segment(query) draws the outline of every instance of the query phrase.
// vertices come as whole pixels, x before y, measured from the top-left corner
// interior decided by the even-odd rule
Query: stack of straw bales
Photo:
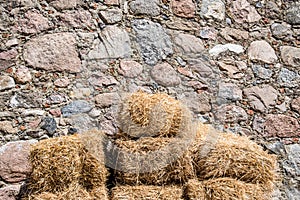
[[[105,186],[108,172],[104,164],[104,153],[102,144],[103,132],[92,130],[80,135],[66,136],[44,140],[32,146],[30,157],[33,169],[29,180],[28,189],[29,196],[27,199],[45,200],[50,199],[68,200],[95,199],[97,196],[100,199],[107,199],[107,190]],[[89,142],[97,143],[97,149],[95,146],[91,147]]]

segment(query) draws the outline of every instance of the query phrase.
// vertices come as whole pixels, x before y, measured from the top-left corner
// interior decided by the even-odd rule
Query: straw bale
[[[108,200],[108,192],[106,186],[99,186],[101,187],[97,187],[92,190],[91,190],[90,194],[94,197],[95,200]]]
[[[187,150],[189,144],[184,140],[176,138],[141,138],[135,141],[133,140],[124,140],[118,139],[114,141],[116,149],[114,148],[107,157],[114,159],[115,178],[118,183],[134,185],[146,184],[147,185],[158,185],[176,183],[180,184],[195,176],[192,160]]]
[[[205,181],[199,181],[195,179],[189,180],[185,186],[184,193],[187,199],[194,200],[206,199],[209,200],[267,200],[271,198],[272,191],[270,190],[263,184],[262,185],[256,184],[247,183],[230,178],[215,178],[217,179],[212,179]]]
[[[117,186],[112,189],[112,200],[163,200],[183,200],[182,195],[182,188],[177,186],[146,186],[142,185],[144,186]]]
[[[189,110],[178,101],[164,93],[149,94],[139,91],[125,98],[121,107],[119,119],[122,131],[123,131],[133,137],[150,136],[173,136],[179,134],[185,134],[181,131],[184,130],[186,125],[190,123],[192,118]]]
[[[66,189],[68,185],[79,180],[81,174],[82,168],[82,156],[84,152],[82,143],[76,135],[71,136],[67,136],[43,140],[36,144],[32,146],[30,154],[30,159],[32,164],[33,170],[30,177],[29,189],[34,191],[45,192],[58,192]]]
[[[276,157],[267,153],[258,145],[244,136],[240,136],[229,133],[213,133],[210,131],[205,137],[201,136],[201,139],[196,139],[196,143],[192,149],[191,153],[195,163],[195,168],[199,179],[207,179],[211,178],[228,177],[235,178],[250,183],[272,183],[276,182],[277,176],[277,166]]]

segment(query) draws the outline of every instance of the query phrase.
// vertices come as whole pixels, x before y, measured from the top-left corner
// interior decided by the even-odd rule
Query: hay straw
[[[277,178],[277,172],[276,157],[267,153],[258,145],[244,136],[240,136],[229,133],[213,133],[210,131],[204,137],[202,134],[200,139],[196,139],[195,145],[192,149],[191,153],[195,163],[195,168],[197,172],[198,178],[203,179],[225,177],[229,177],[244,181],[248,183],[252,183],[256,184],[261,183],[274,183]],[[210,134],[216,135],[212,137]],[[204,148],[208,151],[203,151]]]
[[[108,195],[107,188],[105,186],[101,186],[96,188],[95,188],[91,190],[90,194],[94,197],[94,200],[106,200],[108,199]]]
[[[137,141],[129,140],[124,140],[116,139],[114,142],[118,150],[113,149],[108,156],[115,161],[114,169],[116,169],[115,174],[116,181],[123,184],[138,185],[144,184],[149,185],[155,185],[170,184],[174,183],[181,184],[191,178],[195,177],[191,156],[187,152],[187,148],[181,139],[175,138],[141,138]]]
[[[216,179],[211,179],[207,181],[203,181],[201,182],[195,179],[189,180],[184,189],[184,193],[187,199],[194,200],[204,199],[215,200],[267,200],[271,198],[272,191],[265,187],[265,185],[259,185],[247,183],[230,178],[218,178]]]
[[[112,196],[111,200],[182,200],[182,191],[181,187],[175,186],[164,186],[166,187],[158,186],[118,186],[112,189]]]
[[[119,120],[121,128],[123,132],[128,134],[133,137],[152,136],[172,136],[176,135],[181,132],[181,126],[186,126],[186,124],[191,122],[191,114],[189,110],[178,101],[164,93],[150,94],[139,91],[124,99],[119,116]]]

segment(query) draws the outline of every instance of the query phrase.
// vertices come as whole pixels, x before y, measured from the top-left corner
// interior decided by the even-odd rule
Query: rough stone
[[[100,71],[92,73],[88,80],[90,84],[96,87],[106,87],[114,85],[118,85],[119,83],[113,76],[106,74]]]
[[[300,115],[300,97],[293,99],[291,103],[291,106],[292,110],[297,111]]]
[[[19,40],[17,38],[13,38],[9,40],[5,43],[5,46],[9,47],[16,46],[19,44]]]
[[[13,88],[15,87],[15,82],[13,78],[9,76],[3,75],[5,76],[0,76],[0,91],[1,91]]]
[[[21,187],[21,185],[9,185],[7,186],[2,188],[1,186],[0,191],[0,199],[5,200],[14,200],[18,199],[18,197]]]
[[[299,137],[300,133],[300,126],[296,118],[291,117],[286,115],[278,114],[271,114],[267,115],[266,120],[264,124],[264,135],[268,137],[277,137],[284,138]]]
[[[295,3],[297,4],[293,4],[286,12],[286,19],[289,24],[297,25],[300,24],[300,3]]]
[[[222,104],[227,103],[233,101],[237,101],[242,99],[242,90],[236,85],[232,83],[225,83],[223,82],[219,84],[219,88],[218,92],[217,101],[218,104]]]
[[[0,71],[7,68],[8,67],[12,66],[15,63],[16,59],[16,58],[18,54],[17,50],[13,49],[10,50],[1,52],[0,53]]]
[[[135,0],[131,2],[130,1],[129,6],[130,8],[133,13],[133,14],[138,15],[143,14],[151,16],[158,16],[160,13],[159,0]]]
[[[101,11],[100,12],[100,16],[103,21],[107,24],[114,24],[121,21],[123,16],[122,11],[121,9],[107,9],[109,10]]]
[[[132,52],[131,47],[130,39],[128,34],[125,30],[120,28],[116,26],[108,26],[100,33],[101,40],[97,38],[94,42],[92,49],[88,54],[88,58],[91,59],[106,59],[123,58],[130,57]]]
[[[81,62],[78,56],[76,49],[76,41],[72,33],[55,33],[53,34],[48,34],[29,40],[25,45],[24,54],[24,58],[27,63],[31,66],[42,69],[50,71],[63,71],[76,72],[80,72],[81,68]]]
[[[210,19],[212,18],[221,21],[225,19],[225,5],[222,0],[203,0],[202,3],[201,7],[200,16],[204,17],[205,18]]]
[[[271,46],[270,44],[263,40],[259,40],[261,41],[252,41],[248,49],[248,56],[250,60],[256,61],[260,61],[265,63],[272,64],[278,60],[276,59],[278,59],[274,50]]]
[[[7,182],[12,183],[23,181],[25,180],[31,171],[31,167],[29,159],[28,159],[30,151],[30,146],[38,141],[34,140],[27,140],[29,141],[24,141],[10,142],[0,147],[0,176],[3,180]]]
[[[57,124],[54,118],[48,117],[46,117],[43,121],[43,126],[42,124],[41,128],[47,131],[49,135],[53,135],[55,133],[57,126]]]
[[[290,69],[282,68],[280,72],[279,71],[278,79],[278,83],[282,86],[293,88],[293,87],[297,87],[300,81],[300,76],[297,72],[289,70]]]
[[[121,60],[120,62],[120,66],[119,73],[123,75],[124,77],[133,78],[138,76],[142,73],[143,69],[143,66],[137,62],[132,60]]]
[[[248,118],[248,116],[245,110],[242,108],[238,106],[232,105],[223,105],[219,107],[218,107],[216,112],[215,113],[215,118],[221,122],[222,123],[237,123],[241,121],[246,121]]]
[[[164,86],[169,87],[176,86],[180,84],[181,82],[181,80],[177,72],[176,71],[170,64],[166,63],[163,63],[155,65],[151,71],[151,75],[154,80],[158,83]]]
[[[252,67],[253,72],[255,76],[260,78],[263,79],[270,79],[272,77],[273,73],[271,69],[268,69],[264,67],[261,65],[253,64]]]
[[[69,10],[62,13],[59,16],[60,19],[59,24],[64,25],[70,26],[74,28],[85,28],[89,29],[94,28],[94,25],[91,13],[89,11],[80,9],[78,10]]]
[[[292,34],[291,26],[289,24],[285,23],[273,23],[271,26],[271,30],[274,37],[279,39],[283,39],[287,38],[287,39],[291,38],[293,33]]]
[[[78,100],[74,101],[62,108],[61,110],[64,117],[68,117],[74,115],[82,113],[86,113],[92,110],[93,106],[89,103],[87,101],[81,100]]]
[[[18,132],[18,128],[13,127],[12,122],[10,121],[0,121],[0,133],[3,132],[9,134],[16,134]]]
[[[289,65],[295,67],[299,67],[300,65],[300,48],[289,46],[281,46],[280,49],[281,57],[283,62],[287,65]]]
[[[24,66],[20,66],[16,71],[15,75],[14,77],[17,83],[19,83],[23,84],[29,82],[31,82],[32,78],[31,74],[28,68]]]
[[[247,88],[243,90],[244,95],[246,96],[249,101],[252,108],[259,111],[263,112],[270,108],[272,106],[276,105],[276,101],[278,97],[279,93],[279,92],[269,85],[264,85],[261,87],[256,86],[249,88]]]
[[[170,37],[166,33],[164,29],[160,24],[144,19],[139,19],[137,20],[133,20],[132,25],[133,28],[136,34],[136,40],[139,46],[139,50],[145,62],[146,63],[150,65],[155,65],[159,60],[164,59],[169,55],[173,54],[173,50],[171,41]]]
[[[215,28],[211,27],[204,27],[200,30],[199,34],[199,37],[203,39],[206,39],[215,40],[217,36],[218,32]]]
[[[244,47],[240,45],[236,44],[231,44],[230,43],[223,45],[219,44],[213,47],[213,48],[209,50],[209,54],[212,56],[217,56],[221,53],[228,51],[235,52],[233,53],[240,54],[244,52]]]
[[[245,31],[244,31],[237,29],[227,27],[222,29],[221,30],[220,34],[225,40],[230,41],[239,40],[237,41],[243,40],[247,40],[249,37],[249,32]]]
[[[68,86],[70,84],[70,80],[66,77],[64,78],[60,78],[54,81],[54,84],[55,86],[63,88]]]
[[[285,171],[287,175],[293,178],[294,178],[295,182],[296,182],[295,186],[296,188],[298,184],[299,186],[300,181],[299,179],[300,173],[300,167],[299,169],[300,163],[300,144],[293,144],[291,145],[286,145],[285,148],[287,153],[287,157],[286,158],[283,162],[282,164]],[[297,190],[295,191],[290,191],[289,193],[289,197],[295,196],[296,197],[300,195],[300,192],[295,188]],[[288,198],[291,199],[297,199],[295,198]]]
[[[261,18],[261,17],[253,6],[251,6],[249,2],[246,0],[239,0],[235,1],[232,1],[231,5],[229,8],[230,13],[231,13],[234,20],[238,23],[251,23],[258,22]]]
[[[98,130],[98,124],[96,120],[92,118],[87,114],[83,113],[84,114],[80,114],[71,116],[71,120],[70,122],[74,129],[75,128],[78,132],[78,133],[82,133],[87,131],[93,129],[97,128]]]
[[[104,3],[107,5],[119,5],[119,0],[104,0]]]
[[[191,0],[171,0],[171,8],[174,14],[181,17],[190,18],[194,17],[195,15],[196,8],[194,2]]]
[[[222,62],[217,62],[217,63],[219,67],[222,71],[226,71],[229,77],[237,79],[241,78],[243,76],[242,73],[240,73],[239,69],[236,67],[234,63],[228,62],[230,63]]]
[[[77,5],[79,5],[81,1],[82,0],[47,0],[47,3],[48,1],[50,5],[59,10],[70,9],[77,7]]]
[[[201,40],[193,35],[181,33],[177,34],[176,31],[173,36],[175,48],[175,52],[182,54],[184,56],[196,56],[203,53],[205,50],[204,46]]]
[[[46,18],[37,10],[30,10],[25,13],[24,18],[19,19],[18,21],[18,25],[17,30],[20,32],[27,34],[32,34],[39,33],[50,28],[49,22],[47,18]]]
[[[10,106],[13,108],[37,108],[41,107],[43,98],[40,93],[20,93],[18,92],[10,98]]]
[[[211,111],[210,99],[207,93],[203,92],[204,93],[199,94],[195,92],[184,92],[179,98],[184,104],[188,106],[189,109],[196,114],[202,113],[206,113]]]
[[[108,107],[112,105],[116,105],[119,104],[120,100],[120,97],[118,93],[102,93],[104,94],[100,94],[94,97],[94,99],[98,107],[103,108]]]

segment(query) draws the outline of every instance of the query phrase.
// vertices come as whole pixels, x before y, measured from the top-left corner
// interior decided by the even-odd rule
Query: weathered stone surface
[[[13,49],[10,50],[1,52],[0,53],[0,71],[7,68],[8,67],[9,67],[15,63],[16,58],[18,54],[17,50]]]
[[[91,13],[89,11],[85,10],[77,9],[79,10],[68,10],[64,12],[59,15],[60,20],[59,23],[61,25],[65,25],[76,28],[86,28],[91,29],[89,28],[94,28],[94,25]]]
[[[270,44],[263,40],[259,40],[261,41],[252,41],[248,49],[248,56],[250,60],[256,61],[260,61],[266,63],[271,64],[277,61],[277,59],[278,59],[274,50],[271,46]]]
[[[227,63],[223,62],[217,62],[217,63],[219,67],[222,71],[226,71],[229,77],[232,78],[238,79],[242,77],[243,76],[241,72],[240,74],[240,70],[236,67],[234,63],[230,62]]]
[[[135,15],[144,14],[151,16],[156,16],[160,14],[159,0],[135,0],[131,2],[130,2],[129,6],[131,10]]]
[[[15,87],[15,82],[13,78],[9,76],[3,75],[5,76],[0,76],[0,91],[1,91],[13,88]]]
[[[233,53],[239,54],[244,52],[244,50],[243,46],[235,44],[229,44],[231,43],[223,45],[219,44],[215,46],[211,49],[209,50],[209,54],[212,56],[217,56],[221,53],[228,51],[235,52]]]
[[[246,0],[239,0],[235,1],[232,1],[231,5],[229,8],[229,10],[232,15],[233,19],[238,23],[245,23],[243,22],[253,23],[258,21],[262,18],[261,17],[253,6],[251,6],[249,2]]]
[[[5,200],[14,200],[18,199],[18,195],[20,191],[21,187],[21,185],[11,185],[1,188],[0,189],[0,199]]]
[[[98,107],[99,106],[101,108],[110,107],[108,106],[119,104],[120,102],[120,97],[118,93],[102,93],[104,94],[100,94],[94,97],[94,99]]]
[[[116,26],[108,26],[100,33],[101,40],[97,38],[94,42],[92,50],[88,53],[88,58],[91,59],[104,59],[123,58],[130,57],[132,51],[131,48],[130,39],[128,34],[125,30],[120,28]]]
[[[16,71],[15,76],[14,76],[17,83],[19,83],[23,84],[31,81],[32,79],[31,73],[30,72],[28,68],[24,66],[20,66]]]
[[[30,146],[38,141],[34,140],[27,140],[29,141],[24,141],[10,142],[0,147],[0,177],[4,180],[11,183],[18,182],[25,180],[27,175],[31,172],[31,167],[30,162],[28,158],[30,151]]]
[[[272,106],[276,105],[276,101],[278,97],[279,93],[279,92],[269,85],[264,85],[261,87],[256,86],[249,88],[247,88],[243,90],[244,94],[247,98],[248,99],[250,104],[253,109],[263,112],[270,108],[270,106]]]
[[[119,0],[104,0],[104,3],[107,5],[119,5]]]
[[[211,111],[211,108],[209,96],[204,92],[200,94],[193,92],[185,92],[178,98],[186,105],[187,105],[190,110],[195,113],[206,113]]]
[[[295,111],[297,111],[300,115],[300,97],[293,99],[291,103],[291,108]]]
[[[46,18],[37,10],[30,10],[25,13],[24,18],[19,19],[18,22],[17,30],[20,32],[24,33],[29,34],[39,33],[50,28],[49,22],[47,18]]]
[[[74,101],[62,108],[61,110],[64,117],[68,117],[74,115],[82,113],[85,113],[91,111],[93,107],[89,102],[82,100],[76,100],[78,101]]]
[[[171,0],[171,8],[174,14],[181,17],[190,18],[194,17],[196,9],[194,2],[191,0]]]
[[[218,32],[214,27],[204,27],[200,30],[199,35],[199,37],[203,39],[206,39],[215,40],[217,36]]]
[[[69,9],[77,7],[77,5],[79,5],[81,1],[82,0],[47,0],[47,3],[48,1],[50,5],[59,10]]]
[[[281,46],[280,49],[281,57],[283,61],[286,65],[289,65],[295,67],[299,67],[300,65],[300,48],[289,46]]]
[[[10,106],[13,108],[37,108],[41,107],[43,98],[40,93],[24,93],[18,92],[10,98]]]
[[[88,80],[90,84],[96,87],[106,87],[114,85],[118,85],[119,84],[118,82],[113,76],[105,74],[100,71],[92,73]]]
[[[264,124],[264,135],[268,137],[279,137],[284,138],[295,137],[299,137],[300,133],[300,126],[296,118],[291,117],[286,115],[278,114],[268,114],[266,120]]]
[[[273,23],[271,26],[271,30],[274,37],[280,39],[286,39],[284,38],[288,39],[291,38],[292,34],[293,34],[291,29],[291,25],[290,25],[286,23]]]
[[[242,99],[242,90],[236,85],[232,83],[225,83],[223,82],[219,84],[219,87],[217,100],[218,104],[222,104],[227,103],[233,101],[237,101]]]
[[[193,35],[181,33],[177,34],[178,33],[174,33],[173,38],[174,38],[175,52],[182,54],[184,56],[188,56],[186,55],[192,56],[196,56],[203,53],[205,49],[203,44],[201,40]]]
[[[201,16],[208,19],[212,18],[220,21],[225,19],[225,5],[222,0],[203,0],[202,2],[200,16]]]
[[[291,24],[296,25],[300,24],[300,3],[298,2],[299,3],[292,4],[290,8],[286,11],[286,18],[287,22]]]
[[[66,77],[64,78],[60,78],[54,81],[54,84],[55,86],[63,88],[68,86],[70,84],[70,80]]]
[[[223,105],[219,107],[218,107],[216,112],[215,113],[215,118],[221,122],[222,123],[237,123],[241,121],[246,121],[248,118],[246,111],[242,108],[238,106],[232,105]]]
[[[221,36],[228,41],[241,40],[247,40],[249,37],[249,32],[227,27],[226,27],[222,29],[220,33]]]
[[[51,135],[52,136],[55,132],[57,128],[57,124],[54,118],[48,117],[46,117],[43,121],[43,126],[42,124],[41,128],[47,131],[49,135]]]
[[[278,82],[281,86],[290,87],[297,87],[300,82],[300,76],[297,72],[293,71],[290,70],[286,68],[282,68],[280,72],[279,73],[278,78]]]
[[[154,80],[158,83],[162,85],[167,87],[176,86],[180,84],[181,82],[180,78],[176,71],[170,64],[166,63],[161,63],[163,64],[159,64],[155,65],[151,71],[151,75]]]
[[[92,129],[94,129],[98,128],[98,125],[97,120],[94,119],[87,114],[85,113],[82,114],[74,115],[70,117],[72,127],[76,129],[78,133],[82,133]]]
[[[260,78],[263,79],[268,79],[272,77],[273,73],[271,69],[268,69],[264,67],[261,65],[253,64],[252,67],[253,72],[255,76]]]
[[[171,41],[170,37],[166,33],[164,29],[160,24],[144,19],[139,19],[137,20],[133,20],[132,25],[133,28],[136,34],[136,40],[139,46],[139,50],[145,62],[146,63],[150,65],[154,65],[160,60],[165,58],[169,55],[173,54],[173,50]]]
[[[53,34],[49,34],[45,35],[32,39],[25,44],[24,54],[24,58],[27,63],[31,66],[42,69],[52,71],[63,71],[76,72],[80,72],[81,68],[81,62],[78,56],[76,49],[76,41],[72,33],[55,33]]]
[[[100,16],[103,21],[107,24],[114,24],[121,21],[123,16],[122,11],[121,9],[107,9],[109,10],[101,11],[100,12]]]
[[[121,60],[120,62],[120,66],[119,73],[126,77],[131,78],[137,77],[137,76],[141,74],[143,70],[143,66],[137,62],[132,60]]]
[[[0,133],[3,132],[9,134],[16,134],[18,132],[18,128],[13,127],[12,122],[10,121],[0,121]]]

